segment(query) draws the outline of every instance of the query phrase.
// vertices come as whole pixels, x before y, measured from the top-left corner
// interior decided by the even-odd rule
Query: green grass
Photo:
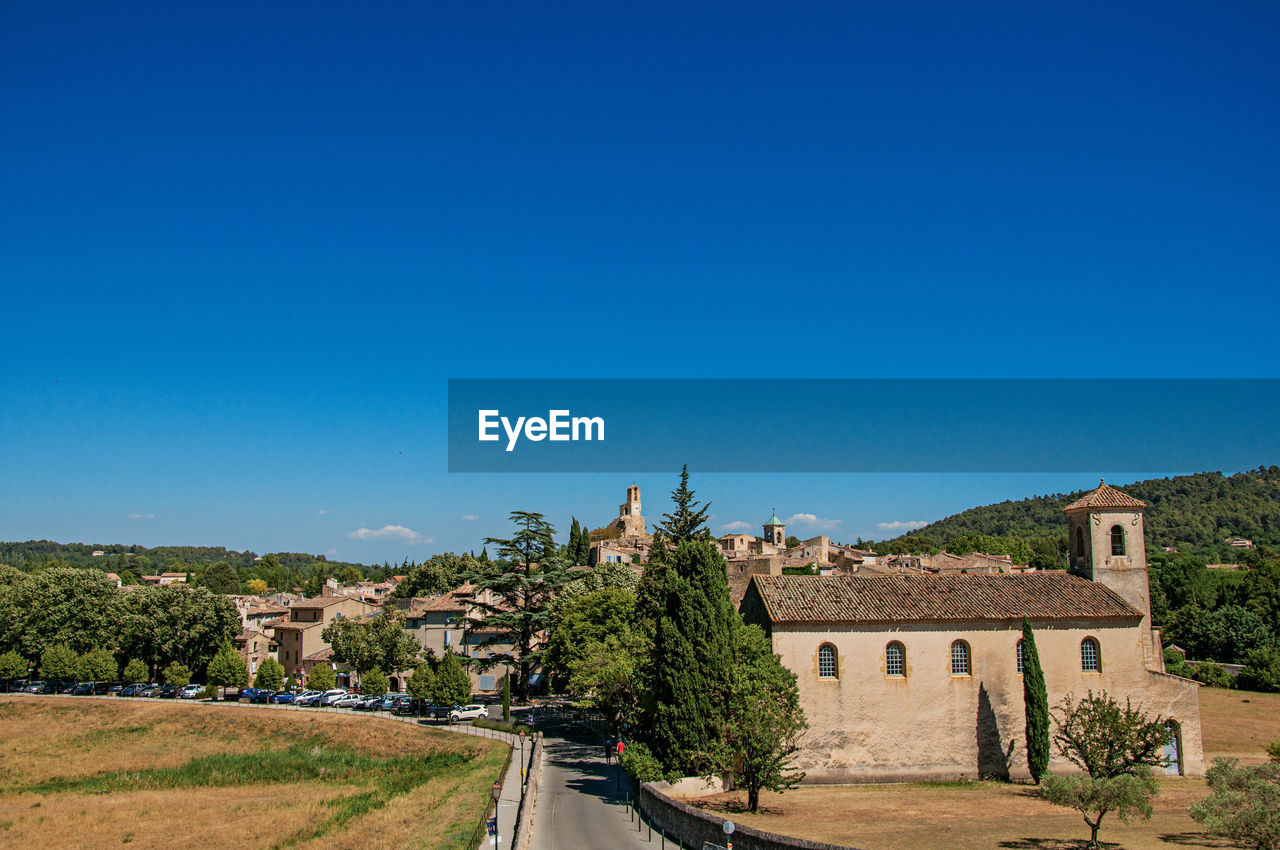
[[[458,754],[440,754],[429,756],[400,756],[377,758],[349,750],[302,743],[283,749],[236,754],[217,754],[194,759],[176,767],[112,771],[85,777],[62,778],[15,787],[12,791],[42,794],[69,792],[98,793],[253,784],[265,784],[319,781],[331,783],[374,782],[402,793],[425,782],[441,772],[466,763],[468,759]]]

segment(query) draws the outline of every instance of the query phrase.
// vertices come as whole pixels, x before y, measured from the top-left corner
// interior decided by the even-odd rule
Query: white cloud
[[[336,557],[339,553],[337,549],[332,548],[327,550],[325,554],[327,558],[332,558]]]
[[[735,521],[723,525],[719,528],[723,531],[734,533],[739,533],[746,532],[754,527],[749,523],[744,521]]]
[[[128,518],[133,519],[155,519],[155,513],[134,513],[128,515]]]
[[[360,528],[347,534],[348,538],[360,540],[373,540],[396,539],[415,544],[422,543],[431,543],[435,541],[431,538],[425,537],[412,529],[399,525],[387,525],[379,529]]]
[[[815,530],[826,530],[830,531],[837,530],[842,523],[842,520],[836,519],[821,518],[811,513],[796,513],[784,521],[786,525],[798,525]]]
[[[327,509],[319,509],[321,510],[317,510],[317,515],[325,515],[331,512]]]
[[[893,521],[891,522],[880,522],[876,523],[877,529],[884,531],[907,531],[919,529],[929,524],[927,521]]]
[[[467,514],[469,515],[464,515],[460,518],[465,521],[473,521],[477,520],[480,516],[473,514]]]

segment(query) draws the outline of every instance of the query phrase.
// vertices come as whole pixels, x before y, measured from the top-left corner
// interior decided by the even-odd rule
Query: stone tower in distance
[[[785,524],[776,516],[776,510],[775,508],[770,518],[763,526],[765,541],[777,547],[781,548],[785,547],[786,536],[785,533]]]
[[[1151,637],[1144,649],[1148,663],[1156,663],[1163,669],[1159,644],[1151,630],[1150,595],[1143,514],[1146,504],[1101,481],[1098,487],[1064,509],[1068,516],[1070,549],[1070,572],[1107,586],[1142,614],[1141,633]]]
[[[622,537],[647,537],[646,524],[641,512],[641,499],[640,488],[633,484],[627,488],[627,500],[619,508],[619,517],[616,523],[620,528]]]

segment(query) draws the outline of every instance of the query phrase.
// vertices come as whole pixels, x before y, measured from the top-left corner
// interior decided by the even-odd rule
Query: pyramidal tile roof
[[[1105,480],[1100,480],[1100,486],[1064,508],[1065,513],[1080,510],[1115,509],[1127,510],[1132,509],[1142,509],[1146,507],[1145,503],[1105,483]]]
[[[867,623],[1015,621],[1025,616],[1034,620],[1110,619],[1135,621],[1142,615],[1106,586],[1060,571],[1047,571],[1023,574],[846,576],[790,576],[754,575],[752,581],[771,622]]]

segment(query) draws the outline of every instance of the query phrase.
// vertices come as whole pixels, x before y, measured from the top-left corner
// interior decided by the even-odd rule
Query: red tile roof
[[[1116,509],[1124,510],[1141,509],[1147,507],[1145,503],[1124,493],[1100,480],[1099,487],[1088,493],[1081,498],[1067,506],[1063,511],[1070,512],[1081,510]]]
[[[753,582],[771,622],[883,623],[1012,620],[1027,617],[1034,620],[1093,619],[1137,619],[1142,615],[1108,587],[1061,571],[1049,571],[1023,574],[948,575],[754,576]]]

